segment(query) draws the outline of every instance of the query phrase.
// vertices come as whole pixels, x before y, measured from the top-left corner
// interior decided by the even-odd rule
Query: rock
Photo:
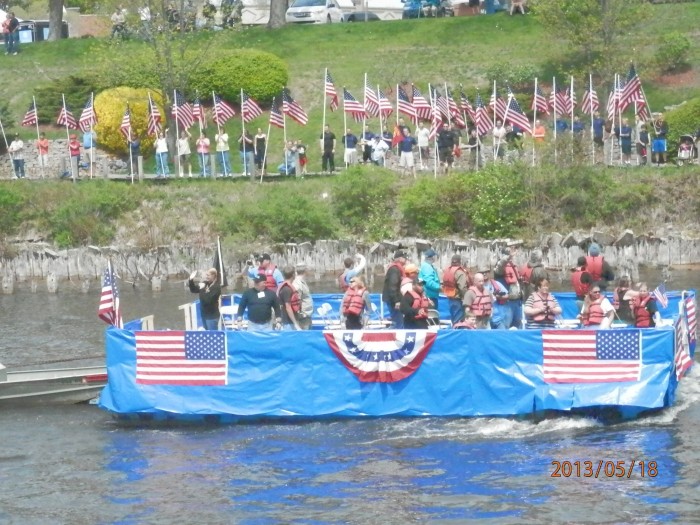
[[[555,233],[551,233],[547,242],[547,245],[551,248],[557,247],[561,245],[563,238],[561,234],[554,232]]]
[[[627,229],[614,241],[613,245],[619,247],[625,247],[633,245],[635,240],[632,230]]]
[[[429,241],[421,239],[416,239],[415,242],[416,248],[420,251],[424,251],[431,247],[431,245]]]
[[[580,245],[581,241],[580,237],[577,232],[571,232],[560,242],[561,246],[568,248],[575,246]]]
[[[607,233],[597,231],[593,231],[591,235],[591,239],[602,247],[612,245],[614,240],[613,236]]]

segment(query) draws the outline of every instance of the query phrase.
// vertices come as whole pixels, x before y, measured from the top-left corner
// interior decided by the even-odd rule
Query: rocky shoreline
[[[394,250],[400,246],[405,247],[412,261],[419,261],[423,251],[432,246],[438,253],[438,267],[447,266],[452,253],[460,253],[471,268],[493,267],[505,246],[519,246],[515,261],[523,265],[533,250],[541,250],[544,265],[562,280],[568,279],[568,271],[591,242],[598,242],[607,260],[615,267],[618,274],[626,273],[636,280],[640,267],[654,267],[663,269],[700,264],[700,239],[692,238],[668,228],[664,234],[634,234],[632,230],[625,230],[617,235],[599,231],[546,234],[536,241],[509,239],[484,240],[470,239],[442,239],[434,241],[411,238],[379,242],[371,245],[348,241],[328,240],[271,246],[261,251],[270,251],[277,266],[305,264],[309,270],[306,275],[311,282],[333,277],[342,271],[344,257],[361,252],[367,259],[369,285],[373,285],[375,278],[381,278]],[[150,286],[157,291],[164,280],[185,278],[192,270],[211,267],[213,259],[213,246],[202,248],[176,243],[158,248],[145,253],[129,246],[88,247],[56,251],[49,243],[20,241],[15,244],[17,255],[12,259],[0,261],[0,276],[3,294],[13,294],[17,285],[29,285],[32,291],[57,293],[66,281],[87,293],[91,288],[100,286],[100,279],[109,259],[122,282]],[[238,252],[224,243],[222,257],[230,283],[244,280],[245,263],[253,254]]]

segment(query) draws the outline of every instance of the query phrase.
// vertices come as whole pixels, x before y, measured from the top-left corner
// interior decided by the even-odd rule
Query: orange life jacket
[[[412,308],[420,311],[416,316],[415,314],[415,319],[428,319],[428,313],[427,311],[430,305],[430,303],[427,297],[423,295],[419,294],[413,290],[411,290],[408,292],[413,298]]]
[[[401,278],[405,277],[404,266],[398,262],[394,261],[395,262],[390,263],[388,267],[387,268],[387,273],[391,267],[396,267],[400,270]]]
[[[507,285],[515,284],[519,282],[520,276],[516,266],[510,261],[505,264],[504,269],[504,279]]]
[[[653,300],[653,296],[649,295],[642,299],[640,296],[635,297],[631,302],[632,309],[635,320],[635,326],[640,328],[654,326],[653,318],[649,311],[646,308],[648,303]]]
[[[349,270],[350,269],[346,269],[338,276],[337,281],[338,285],[341,290],[345,292],[349,289],[349,284],[347,283],[346,276]]]
[[[456,274],[459,270],[463,271],[467,278],[467,287],[471,284],[472,280],[468,269],[458,265],[448,267],[444,270],[442,280],[442,290],[446,297],[460,299],[460,293],[457,287]]]
[[[521,278],[523,283],[525,284],[529,284],[532,273],[533,268],[527,264],[523,266],[520,272]]]
[[[600,256],[586,256],[586,270],[590,273],[592,278],[595,283],[601,280],[603,271],[603,256],[599,255]]]
[[[359,316],[363,311],[365,307],[365,302],[363,298],[365,289],[360,290],[348,289],[343,300],[342,309],[344,315],[354,315]]]
[[[538,292],[534,292],[533,295],[534,299],[532,302],[532,306],[537,309],[544,307],[547,308],[547,312],[543,313],[539,313],[532,316],[532,321],[541,322],[545,321],[553,323],[555,320],[555,315],[551,308],[555,305],[552,295],[548,294],[543,298]]]
[[[469,308],[472,313],[477,317],[487,317],[491,315],[492,311],[492,302],[490,293],[485,288],[481,291],[475,286],[473,286],[468,289],[475,294],[475,298],[470,307]]]
[[[266,280],[266,289],[273,291],[277,290],[278,286],[273,274],[277,268],[274,264],[270,263],[267,268],[263,269],[259,269],[259,275],[264,276]]]
[[[605,315],[601,306],[603,299],[602,295],[600,297],[590,304],[587,313],[583,314],[582,319],[584,325],[587,326],[594,325],[598,325],[602,322],[605,317]]]
[[[584,273],[588,273],[587,271],[579,268],[572,272],[571,278],[571,282],[575,293],[577,297],[582,297],[588,294],[590,288],[590,284],[581,282],[581,278]]]
[[[284,286],[289,286],[292,291],[292,294],[289,302],[291,306],[294,313],[297,313],[301,311],[301,299],[299,294],[297,290],[292,285],[285,281],[285,282],[281,283],[277,291],[278,298],[280,295],[280,293]]]

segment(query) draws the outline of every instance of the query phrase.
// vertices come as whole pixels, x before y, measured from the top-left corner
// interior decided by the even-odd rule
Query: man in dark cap
[[[249,278],[253,279],[260,274],[266,278],[266,288],[274,292],[284,280],[282,273],[271,261],[271,256],[267,253],[263,253],[259,260],[259,266],[255,268],[250,260],[248,263],[248,269],[247,274]]]
[[[401,291],[401,282],[404,276],[404,269],[407,259],[407,254],[401,248],[394,253],[393,262],[388,266],[385,276],[382,296],[383,300],[386,305],[392,321],[392,328],[400,329],[404,328],[403,315],[400,310],[400,305],[402,296]]]
[[[253,278],[254,286],[248,289],[242,294],[238,309],[238,316],[237,323],[239,327],[245,311],[248,310],[248,331],[271,331],[273,328],[273,313],[274,311],[276,323],[281,323],[281,318],[280,305],[276,293],[266,288],[266,279],[264,275],[258,275]]]
[[[441,288],[439,275],[434,265],[437,258],[437,254],[435,250],[430,248],[424,252],[424,260],[420,266],[419,279],[424,282],[423,288],[425,294],[432,303],[432,308],[437,309],[440,290]]]

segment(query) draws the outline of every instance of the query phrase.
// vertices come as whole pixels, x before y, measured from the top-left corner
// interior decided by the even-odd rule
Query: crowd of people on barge
[[[533,251],[525,265],[519,266],[515,262],[517,247],[506,247],[494,267],[481,267],[472,272],[460,254],[453,254],[447,267],[437,267],[438,253],[432,248],[425,250],[419,264],[410,261],[406,250],[396,249],[385,273],[382,294],[388,324],[394,329],[424,329],[441,324],[438,312],[439,301],[447,299],[450,319],[443,323],[454,329],[545,329],[560,326],[562,308],[550,289],[550,278],[539,251]],[[656,298],[644,281],[633,285],[629,276],[623,275],[616,280],[613,269],[603,256],[598,243],[592,243],[571,271],[570,283],[576,297],[579,314],[573,322],[589,329],[606,329],[617,323],[643,328],[656,326],[660,319]],[[304,266],[278,268],[268,253],[249,261],[245,274],[251,285],[242,295],[236,309],[235,328],[254,331],[311,329],[315,309]],[[375,308],[362,274],[367,263],[363,255],[358,255],[344,259],[344,270],[337,278],[337,287],[344,293],[338,314],[340,326],[349,330],[365,329]],[[196,281],[197,271],[191,275],[188,284],[191,291],[199,294],[201,315],[205,329],[216,329],[220,322],[221,289],[216,268],[205,272],[201,282]],[[606,292],[612,283],[615,289]],[[247,325],[242,321],[247,313]]]

